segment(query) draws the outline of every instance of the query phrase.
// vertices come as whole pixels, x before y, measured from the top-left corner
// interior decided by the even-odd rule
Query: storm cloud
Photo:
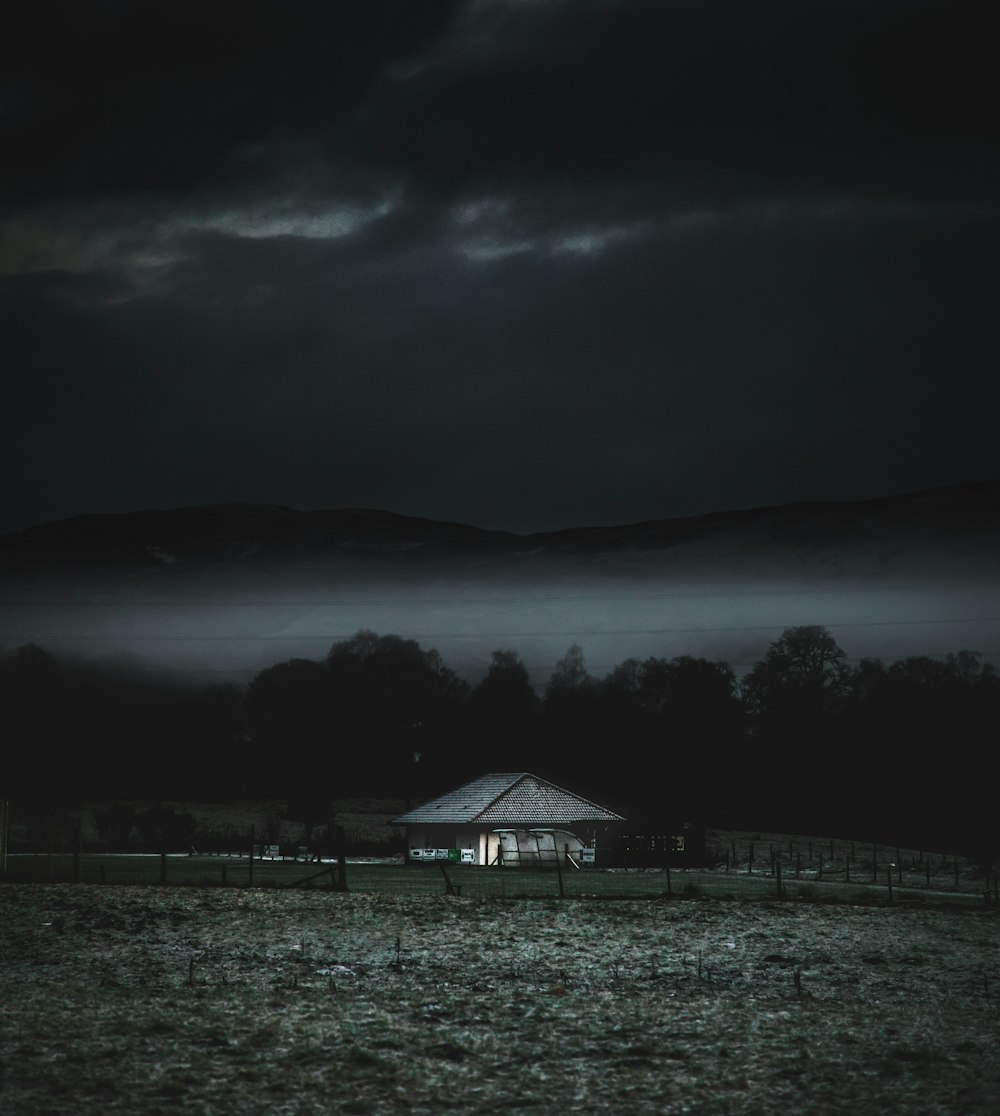
[[[5,475],[19,478],[4,503],[3,531],[85,512],[247,501],[310,507],[366,506],[517,531],[668,517],[803,499],[854,499],[995,475],[997,166],[989,41],[972,6],[937,3],[539,2],[496,0],[464,4],[369,1],[356,4],[37,4],[18,11],[6,38],[1,118],[8,171],[0,184],[0,315],[8,384],[1,425]]]

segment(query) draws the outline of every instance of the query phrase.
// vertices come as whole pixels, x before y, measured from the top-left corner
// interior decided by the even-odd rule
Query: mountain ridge
[[[459,549],[518,550],[591,551],[625,546],[661,549],[738,529],[754,531],[775,541],[783,534],[866,526],[940,530],[946,528],[1000,535],[1000,479],[912,491],[886,497],[839,501],[806,501],[605,525],[587,525],[527,533],[481,528],[472,524],[406,515],[380,508],[339,508],[303,510],[283,505],[247,503],[196,505],[113,513],[96,513],[45,522],[0,537],[0,566],[30,555],[34,559],[94,555],[95,543],[107,553],[142,550],[205,550],[282,543],[293,548],[305,545],[377,550],[400,550],[446,546]]]
[[[211,599],[300,602],[375,590],[398,592],[404,597],[434,593],[477,595],[581,587],[590,592],[609,587],[635,592],[705,583],[834,589],[856,583],[871,585],[997,585],[1000,568],[1000,480],[858,501],[809,501],[686,517],[520,534],[366,508],[303,510],[268,504],[205,505],[161,510],[98,514],[54,521],[0,537],[0,604],[16,608],[49,602],[90,603],[102,600],[184,602]]]

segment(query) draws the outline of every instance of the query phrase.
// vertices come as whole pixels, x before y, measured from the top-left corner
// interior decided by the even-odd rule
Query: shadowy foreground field
[[[674,899],[608,900],[399,897],[335,892],[9,884],[0,887],[0,1110],[7,1116],[202,1114],[439,1113],[814,1114],[987,1116],[1000,1110],[1000,977],[997,911]]]

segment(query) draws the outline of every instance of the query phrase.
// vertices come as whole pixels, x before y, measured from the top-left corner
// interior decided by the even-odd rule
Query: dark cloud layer
[[[87,4],[45,1],[21,6],[6,26],[4,59],[8,168],[3,195],[10,205],[52,196],[87,197],[146,191],[171,197],[210,186],[237,185],[241,170],[255,162],[254,145],[277,142],[321,124],[329,126],[359,101],[370,82],[390,61],[409,55],[446,23],[456,5],[440,0],[375,0],[354,4],[295,3],[282,9],[266,0],[102,0]]]
[[[586,3],[491,5],[495,16],[467,47],[392,89],[393,111],[367,118],[365,154],[405,163],[417,180],[428,179],[444,190],[486,182],[496,187],[538,174],[574,193],[581,178],[613,183],[654,176],[667,199],[692,193],[730,200],[750,190],[855,188],[917,197],[949,190],[976,195],[996,187],[997,150],[983,139],[994,131],[990,106],[995,85],[988,36],[967,5],[900,2],[755,2],[751,0],[654,1],[645,3]]]
[[[9,171],[0,184],[0,318],[9,383],[0,424],[6,476],[22,478],[5,501],[4,530],[81,512],[214,502],[265,501],[304,507],[362,505],[519,530],[653,518],[809,498],[858,498],[995,474],[997,166],[989,42],[971,4],[873,2],[491,2],[460,4],[368,1],[356,4],[39,4],[20,10],[5,41],[1,122]]]
[[[341,173],[344,151],[391,174],[444,190],[506,186],[543,175],[573,193],[584,178],[610,182],[655,175],[669,196],[672,176],[693,189],[743,189],[756,178],[796,186],[876,188],[918,196],[948,188],[975,196],[995,189],[997,164],[994,117],[995,69],[981,6],[935,0],[793,0],[685,0],[446,3],[435,0],[373,0],[356,4],[299,3],[279,12],[271,2],[39,4],[22,6],[9,25],[4,60],[8,166],[4,190],[7,202],[144,190],[171,196],[212,186],[238,188],[243,175],[281,176],[269,152]]]

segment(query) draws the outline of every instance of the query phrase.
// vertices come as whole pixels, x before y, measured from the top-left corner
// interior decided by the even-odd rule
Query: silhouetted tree
[[[786,628],[778,640],[772,643],[766,655],[743,680],[742,690],[751,728],[757,736],[776,742],[788,739],[804,731],[817,732],[841,711],[850,689],[851,673],[844,652],[825,628],[817,625]]]
[[[558,776],[583,755],[591,753],[600,743],[600,733],[595,718],[598,702],[598,686],[587,669],[582,648],[574,642],[556,664],[545,690],[543,701],[544,721],[537,751],[539,773],[550,776]]]
[[[631,774],[633,799],[663,800],[671,789],[694,810],[698,799],[710,794],[717,817],[727,808],[729,786],[738,784],[743,722],[734,673],[727,663],[680,655],[669,661],[661,658],[628,659],[613,669],[600,686],[600,720],[606,725],[605,738],[624,742],[616,757]]]
[[[837,818],[843,823],[857,803],[843,797],[850,791],[844,766],[848,759],[843,743],[842,728],[852,678],[845,654],[824,626],[812,625],[787,628],[741,683],[750,739],[758,759],[746,781],[746,795],[760,807],[761,825],[828,826]]]
[[[853,675],[845,739],[851,742],[856,776],[855,796],[881,832],[912,843],[934,843],[981,851],[996,842],[992,824],[992,791],[982,779],[971,775],[981,766],[981,757],[991,752],[1000,715],[1000,684],[992,667],[981,663],[978,653],[964,651],[938,659],[916,655],[885,665],[878,660],[862,660]]]
[[[644,679],[644,662],[636,657],[630,657],[615,666],[608,674],[603,681],[603,689],[622,701],[639,704],[639,695]]]
[[[679,656],[670,661],[666,670],[659,672],[649,704],[655,709],[672,768],[678,777],[688,780],[690,798],[703,798],[707,786],[718,805],[731,800],[731,787],[738,782],[742,766],[739,746],[742,740],[743,718],[734,672],[727,663],[689,656]]]
[[[614,667],[598,685],[598,711],[606,732],[614,732],[616,736],[627,740],[640,749],[656,738],[643,711],[641,695],[646,663],[635,657],[630,657]]]
[[[205,687],[151,670],[143,660],[122,657],[94,661],[58,658],[40,647],[29,645],[0,657],[0,705],[8,763],[5,773],[9,789],[20,797],[61,797],[69,802],[92,796],[101,799],[135,797],[204,797],[207,792],[224,795],[234,767],[234,749],[242,741],[242,690],[232,685]]]
[[[583,649],[575,642],[568,649],[564,657],[557,662],[549,681],[545,696],[547,702],[557,701],[564,695],[575,697],[593,689],[594,681],[586,667]]]
[[[54,656],[37,645],[29,642],[0,657],[0,705],[4,722],[4,778],[8,795],[20,797],[61,793],[63,789],[56,749],[69,743],[66,737],[70,724],[66,716],[65,683]]]
[[[247,728],[253,745],[248,763],[245,757],[240,771],[233,774],[253,793],[295,794],[300,786],[319,781],[331,786],[343,742],[335,728],[327,673],[322,664],[312,660],[292,659],[262,670],[251,680],[246,697]]]
[[[324,662],[338,723],[344,726],[352,743],[350,758],[342,751],[342,761],[352,761],[351,776],[356,785],[391,793],[420,794],[450,769],[456,772],[463,762],[459,750],[459,728],[469,686],[444,664],[436,650],[423,650],[417,642],[394,635],[379,636],[364,628],[347,640],[333,644]]]
[[[183,691],[178,697],[178,746],[174,754],[186,766],[188,795],[196,792],[197,797],[212,801],[224,801],[237,796],[242,765],[246,752],[247,731],[243,689],[232,683],[220,683],[197,689]]]
[[[469,700],[470,720],[477,739],[482,740],[489,749],[491,757],[490,766],[502,770],[527,768],[532,760],[541,701],[531,684],[527,668],[515,650],[497,650],[492,653],[490,668],[471,693]]]

